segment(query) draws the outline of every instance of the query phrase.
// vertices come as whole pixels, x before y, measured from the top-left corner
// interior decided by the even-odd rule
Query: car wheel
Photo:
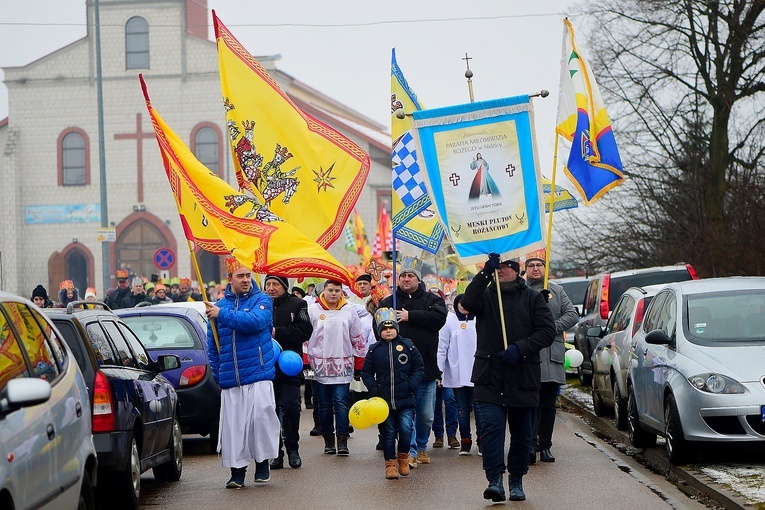
[[[647,432],[642,429],[639,420],[639,416],[635,399],[634,391],[631,386],[628,389],[628,400],[627,404],[628,416],[628,426],[629,438],[632,445],[637,448],[646,448],[655,445],[656,439],[656,435]]]
[[[128,467],[124,472],[113,472],[109,473],[108,485],[99,483],[99,498],[101,507],[115,507],[128,510],[138,510],[141,488],[140,456],[134,434],[130,439],[130,447]],[[102,485],[107,485],[109,486],[102,489]]]
[[[182,433],[179,421],[176,415],[173,420],[172,431],[168,448],[171,454],[171,459],[163,464],[156,466],[153,470],[155,478],[161,481],[177,481],[181,478],[183,461],[183,452]]]
[[[219,438],[219,419],[217,419],[212,423],[210,424],[209,439],[210,449],[212,453],[217,453],[217,450]]]
[[[669,394],[665,401],[664,417],[665,425],[666,449],[669,460],[673,464],[681,464],[685,462],[687,458],[688,448],[683,432],[676,401],[673,395]]]
[[[590,385],[592,381],[592,376],[584,373],[581,366],[577,368],[578,372],[578,377],[581,385],[584,386]]]
[[[599,393],[597,389],[597,384],[595,380],[592,380],[591,390],[593,402],[593,409],[596,416],[601,417],[606,415],[608,410]]]
[[[95,510],[96,506],[93,486],[90,474],[86,471],[83,472],[83,478],[80,490],[78,505],[78,510]]]
[[[614,380],[613,394],[614,396],[614,416],[615,424],[618,430],[623,430],[627,429],[627,403],[620,392],[618,381]]]

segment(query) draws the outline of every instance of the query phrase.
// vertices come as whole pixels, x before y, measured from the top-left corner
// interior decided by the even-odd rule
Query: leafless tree
[[[586,214],[570,218],[573,228],[561,234],[567,245],[582,248],[604,268],[613,269],[688,261],[704,276],[743,274],[765,274],[765,42],[765,0],[591,0],[587,5],[589,23],[584,33],[591,63],[612,119],[625,170],[626,184],[610,192]]]

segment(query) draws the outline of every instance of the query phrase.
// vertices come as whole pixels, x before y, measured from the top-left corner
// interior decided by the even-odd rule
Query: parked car
[[[220,405],[220,388],[213,378],[206,350],[207,320],[206,316],[197,311],[196,306],[177,306],[181,303],[123,309],[115,311],[135,333],[152,358],[156,359],[159,355],[174,354],[180,357],[181,367],[162,373],[174,385],[181,405],[181,429],[184,434],[194,434],[209,435],[211,450],[216,452],[218,440]],[[199,302],[200,307],[204,310],[204,303]]]
[[[55,327],[29,300],[0,291],[0,452],[3,460],[0,464],[0,509],[65,509],[95,510],[94,487],[97,481],[97,457],[91,434],[91,413],[85,381],[72,353],[64,343]]]
[[[611,312],[622,295],[629,287],[636,287],[697,279],[697,274],[691,265],[683,264],[676,265],[664,266],[633,270],[601,273],[592,277],[586,291],[580,320],[576,327],[574,338],[575,347],[582,352],[584,360],[578,369],[579,379],[582,385],[590,384],[592,376],[592,365],[591,361],[597,339],[587,337],[587,330],[594,326],[605,326]]]
[[[587,335],[598,339],[592,356],[593,376],[591,386],[593,401],[593,410],[597,416],[604,416],[613,409],[617,429],[622,430],[627,429],[627,372],[631,358],[632,339],[642,323],[645,311],[652,298],[664,285],[641,287],[631,287],[622,295],[614,309],[605,327],[594,326],[588,330]]]
[[[577,312],[580,316],[583,308],[584,297],[589,283],[589,277],[565,277],[552,280],[555,283],[561,285],[574,306],[576,307]],[[573,343],[576,324],[564,332],[564,342]]]
[[[71,349],[85,378],[93,410],[92,424],[93,440],[98,456],[99,497],[103,501],[108,496],[108,507],[119,506],[134,509],[138,507],[141,489],[141,473],[151,469],[158,480],[177,481],[181,478],[183,456],[178,397],[172,385],[161,373],[178,368],[181,360],[176,355],[163,355],[154,361],[128,326],[102,303],[90,301],[76,301],[63,308],[45,309],[46,313]]]
[[[628,371],[628,426],[631,443],[638,448],[653,445],[657,434],[665,437],[668,456],[672,463],[683,463],[701,448],[698,443],[709,442],[765,448],[765,306],[765,277],[730,277],[669,284],[654,297],[646,313],[642,326],[633,339],[633,358]]]

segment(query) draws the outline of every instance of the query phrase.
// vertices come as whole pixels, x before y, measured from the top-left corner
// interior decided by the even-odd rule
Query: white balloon
[[[574,349],[570,349],[566,351],[565,355],[569,362],[569,366],[572,368],[577,368],[582,364],[583,360],[583,355],[580,350]]]

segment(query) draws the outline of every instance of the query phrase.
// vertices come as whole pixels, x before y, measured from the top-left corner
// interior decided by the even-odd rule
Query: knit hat
[[[357,282],[364,281],[372,283],[372,276],[369,274],[365,273],[358,276],[355,281]]]
[[[93,297],[91,298],[96,299],[96,289],[91,287],[86,288],[85,297],[86,301],[89,297]]]
[[[293,287],[292,288],[291,293],[294,294],[297,292],[301,298],[306,296],[304,295],[306,295],[305,291],[301,288],[297,286]]]
[[[271,280],[275,280],[284,287],[285,291],[289,291],[289,282],[287,278],[281,276],[273,275],[267,275],[264,280],[264,288],[267,281],[273,279]]]
[[[380,334],[384,328],[394,328],[398,334],[399,330],[399,326],[397,323],[395,310],[390,308],[379,308],[375,313],[375,319],[377,323],[377,330]]]
[[[33,290],[32,294],[32,298],[36,297],[40,297],[46,300],[49,300],[48,296],[47,291],[42,285],[37,285],[37,287]]]
[[[503,265],[505,265],[513,269],[516,273],[520,273],[520,265],[518,261],[510,259],[511,260],[506,260],[500,263]]]

